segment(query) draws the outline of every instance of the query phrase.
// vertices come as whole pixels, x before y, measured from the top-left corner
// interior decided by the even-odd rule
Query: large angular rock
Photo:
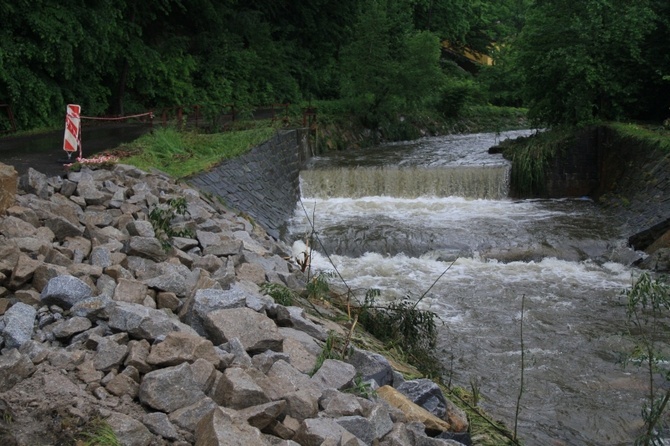
[[[58,322],[53,326],[52,331],[56,338],[69,338],[74,335],[85,331],[92,327],[92,322],[88,318],[77,316],[66,319],[64,319]]]
[[[371,445],[376,436],[375,430],[371,422],[367,419],[361,416],[347,416],[345,417],[341,417],[335,420],[339,425],[343,427],[362,441],[367,445]]]
[[[90,286],[80,279],[70,275],[63,275],[51,278],[42,291],[41,296],[42,303],[48,305],[57,305],[65,309],[69,309],[75,304],[92,296],[92,290]]]
[[[270,312],[271,317],[276,318],[277,324],[281,326],[289,326],[306,333],[312,337],[324,341],[327,339],[328,335],[327,331],[321,326],[316,324],[307,318],[306,314],[303,308],[293,306],[285,307],[280,305],[276,305],[274,311]]]
[[[241,368],[232,367],[226,369],[218,381],[214,399],[218,404],[235,409],[242,409],[266,403],[271,400],[264,391],[254,380],[254,379]]]
[[[25,254],[21,253],[16,264],[13,269],[11,275],[9,286],[14,289],[17,289],[31,280],[34,276],[35,272],[40,266],[41,262],[32,258]]]
[[[217,408],[211,412],[198,423],[195,434],[196,440],[195,446],[245,446],[249,445],[260,446],[268,446],[271,444],[264,437],[258,429],[247,424],[240,423],[228,413],[221,408]]]
[[[387,359],[381,355],[370,351],[354,348],[353,353],[346,361],[353,365],[361,376],[362,381],[366,381],[373,379],[380,387],[393,383],[393,370]]]
[[[38,171],[31,167],[29,167],[27,173],[23,175],[19,178],[19,185],[22,190],[30,194],[34,194],[41,199],[47,199],[49,196],[49,189],[46,175]],[[14,191],[16,191],[16,186],[14,186]]]
[[[34,324],[37,312],[32,306],[21,303],[16,303],[4,314],[5,327],[2,334],[5,339],[5,346],[8,348],[18,348],[31,339],[34,331]]]
[[[84,232],[84,226],[74,224],[69,220],[59,215],[57,215],[45,220],[45,226],[53,231],[55,236],[58,241],[63,241],[70,237],[81,236]]]
[[[181,332],[172,332],[167,334],[163,342],[154,345],[145,361],[149,364],[161,367],[177,365],[184,362],[194,363],[199,358],[204,359],[217,366],[220,360],[214,348],[212,342],[196,334]]]
[[[168,254],[159,240],[154,237],[145,237],[135,236],[130,238],[130,240],[127,254],[130,256],[137,256],[153,260],[157,262],[161,262],[167,260]]]
[[[169,413],[173,412],[178,409],[191,405],[206,397],[193,377],[191,369],[188,364],[185,363],[178,366],[155,370],[146,374],[143,379],[140,386],[139,397],[141,402],[157,410]]]
[[[0,164],[0,215],[4,214],[6,210],[14,204],[17,191],[18,179],[18,174],[14,167],[1,163]]]
[[[113,412],[105,421],[116,435],[120,445],[127,446],[148,446],[152,441],[154,437],[144,424],[132,417],[118,412]]]
[[[442,418],[446,415],[446,410],[447,406],[445,397],[437,384],[428,379],[415,379],[417,380],[406,381],[395,388],[403,394],[408,397],[411,401],[427,410],[437,417]]]
[[[197,272],[190,271],[186,266],[182,265],[160,264],[162,274],[154,277],[144,279],[144,283],[150,288],[165,292],[171,292],[180,297],[186,297],[195,286],[197,279]]]
[[[326,417],[336,418],[344,416],[360,415],[364,415],[364,410],[361,404],[361,398],[360,398],[353,394],[340,392],[333,389],[328,389],[323,392],[322,398],[318,401],[321,409],[323,413]]]
[[[151,432],[168,440],[176,440],[179,438],[179,434],[176,428],[168,418],[166,414],[162,412],[155,412],[146,414],[142,418],[142,422]]]
[[[308,388],[304,388],[293,392],[291,392],[283,396],[283,400],[287,402],[286,410],[286,414],[299,421],[316,417],[318,413],[318,402],[322,392]]]
[[[28,355],[21,354],[18,350],[14,349],[0,356],[0,392],[4,392],[9,390],[18,383],[29,376],[35,371],[35,367]]]
[[[375,404],[366,417],[371,423],[375,438],[382,438],[392,430],[394,423],[390,413],[389,408],[386,404]]]
[[[401,393],[408,397],[411,401],[425,409],[436,416],[447,421],[455,432],[464,432],[468,426],[467,417],[464,412],[457,407],[452,402],[445,398],[439,386],[429,379],[418,379],[416,380],[407,381],[396,387]]]
[[[338,445],[341,444],[342,436],[350,433],[345,428],[341,426],[333,419],[321,418],[314,418],[312,419],[307,419],[302,422],[294,440],[303,446],[320,446],[329,440],[335,442],[330,444]],[[365,444],[360,442],[361,445]]]
[[[356,375],[356,371],[355,367],[342,361],[331,359],[326,359],[316,373],[312,376],[311,380],[322,389],[333,388],[341,390],[352,386]]]
[[[405,415],[408,421],[414,421],[422,423],[426,429],[436,433],[453,430],[451,426],[447,421],[441,419],[414,403],[408,398],[397,390],[390,386],[386,385],[377,389],[377,395],[388,403],[393,407],[400,409]]]
[[[320,396],[322,392],[320,388],[311,381],[309,376],[301,372],[283,360],[280,360],[274,363],[266,375],[266,382],[262,384],[266,392],[272,400],[280,399],[293,392],[303,389],[307,389],[312,390]]]
[[[152,341],[161,336],[166,336],[170,333],[176,331],[181,331],[194,335],[198,335],[195,331],[175,318],[170,317],[164,311],[149,308],[142,305],[123,302],[117,302],[114,306],[109,309],[109,324],[110,328],[120,331],[128,332],[132,336],[136,338]]]
[[[95,370],[108,371],[116,368],[121,365],[124,361],[128,352],[128,346],[116,342],[113,338],[107,337],[100,339],[97,346],[95,355],[93,359]]]
[[[278,417],[284,413],[286,405],[284,399],[279,401],[275,401],[264,404],[249,407],[238,411],[237,414],[237,418],[246,420],[246,422],[252,426],[262,430],[278,419]]]
[[[176,425],[190,432],[194,432],[199,421],[219,406],[209,397],[205,397],[190,405],[176,410],[169,415],[169,420]]]
[[[37,229],[34,225],[19,218],[11,215],[0,220],[0,234],[10,238],[23,237],[30,237],[37,233]]]
[[[218,310],[244,307],[246,303],[247,292],[239,287],[234,286],[227,290],[210,288],[206,289],[198,289],[195,294],[184,306],[180,313],[180,319],[185,323],[191,326],[197,332],[204,336],[207,334],[204,325],[204,320],[207,315],[213,311]]]
[[[139,281],[122,278],[119,278],[114,291],[113,300],[117,301],[128,302],[137,304],[141,304],[144,300],[147,294],[148,289],[147,285]]]
[[[99,296],[95,296],[84,299],[74,304],[70,310],[72,315],[78,317],[85,317],[93,322],[100,318],[104,319],[108,319],[108,310],[116,304],[108,297],[104,295]]]
[[[206,330],[215,343],[223,343],[232,338],[238,338],[250,354],[262,352],[268,350],[281,351],[283,338],[279,333],[275,324],[271,319],[248,308],[238,308],[234,309],[218,310],[206,315],[204,322]]]

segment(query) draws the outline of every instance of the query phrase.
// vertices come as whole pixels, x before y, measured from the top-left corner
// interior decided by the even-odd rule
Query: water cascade
[[[450,268],[419,305],[436,313],[442,322],[440,344],[436,352],[455,383],[467,388],[475,381],[485,399],[481,404],[488,412],[512,425],[519,386],[521,352],[519,334],[521,300],[525,297],[524,344],[526,348],[525,385],[519,420],[519,432],[527,445],[629,445],[640,425],[640,410],[645,393],[644,374],[634,367],[624,368],[618,359],[631,347],[622,335],[626,316],[621,304],[621,291],[630,285],[635,272],[622,261],[630,253],[618,231],[590,200],[511,200],[506,197],[509,164],[499,155],[489,155],[486,150],[501,138],[517,137],[528,132],[440,137],[317,158],[301,174],[302,198],[289,225],[289,239],[297,255],[306,249],[304,240],[316,232],[323,245],[313,255],[313,268],[339,271],[351,289],[378,288],[383,299],[419,298],[446,269]]]

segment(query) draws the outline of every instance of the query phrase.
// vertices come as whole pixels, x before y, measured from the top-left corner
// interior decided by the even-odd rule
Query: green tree
[[[644,81],[639,78],[638,74],[643,63],[641,49],[645,38],[653,28],[654,14],[647,0],[630,1],[626,0],[585,0],[581,2],[566,0],[538,0],[528,14],[526,25],[518,41],[518,68],[522,72],[524,83],[524,96],[527,102],[531,119],[538,124],[582,124],[597,119],[615,119],[625,115],[625,109],[635,102]]]
[[[397,120],[400,114],[408,113],[436,98],[437,94],[444,82],[444,76],[439,66],[440,52],[440,43],[438,37],[431,32],[414,30],[410,20],[411,11],[407,2],[391,0],[369,0],[362,9],[353,28],[354,40],[342,50],[342,95],[347,100],[364,125],[374,128],[382,127]]]
[[[639,79],[645,80],[638,101],[634,103],[630,113],[634,117],[649,120],[661,121],[670,117],[670,2],[663,0],[653,0],[651,4],[656,16],[653,22],[654,28],[647,36],[642,46],[642,56],[644,61],[638,74]]]

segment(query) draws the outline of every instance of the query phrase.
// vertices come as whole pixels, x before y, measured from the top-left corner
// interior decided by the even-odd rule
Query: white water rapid
[[[630,445],[641,425],[640,411],[646,393],[645,375],[632,365],[624,368],[619,359],[632,347],[623,335],[626,317],[620,292],[629,286],[636,272],[621,262],[631,254],[612,223],[588,200],[509,200],[506,195],[509,164],[499,155],[489,155],[487,150],[500,139],[520,136],[529,132],[508,132],[500,135],[480,134],[440,137],[315,158],[301,175],[303,197],[290,224],[289,233],[297,255],[306,249],[303,241],[312,230],[310,221],[334,264],[330,263],[321,247],[313,255],[312,268],[339,271],[351,289],[379,288],[383,299],[419,298],[448,267],[420,305],[436,313],[441,319],[439,348],[435,351],[456,384],[468,388],[475,381],[484,399],[481,405],[496,418],[513,427],[520,377],[520,337],[521,301],[525,295],[524,331],[525,383],[519,419],[519,433],[525,445]]]

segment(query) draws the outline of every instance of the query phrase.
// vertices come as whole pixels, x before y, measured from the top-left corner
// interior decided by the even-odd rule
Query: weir
[[[473,199],[502,199],[508,196],[510,166],[506,164],[494,166],[471,166],[427,168],[414,166],[406,168],[393,166],[372,167],[330,168],[301,171],[301,193],[304,198],[328,198],[341,197],[358,198],[368,196],[384,196],[401,198],[436,197],[458,196]]]

